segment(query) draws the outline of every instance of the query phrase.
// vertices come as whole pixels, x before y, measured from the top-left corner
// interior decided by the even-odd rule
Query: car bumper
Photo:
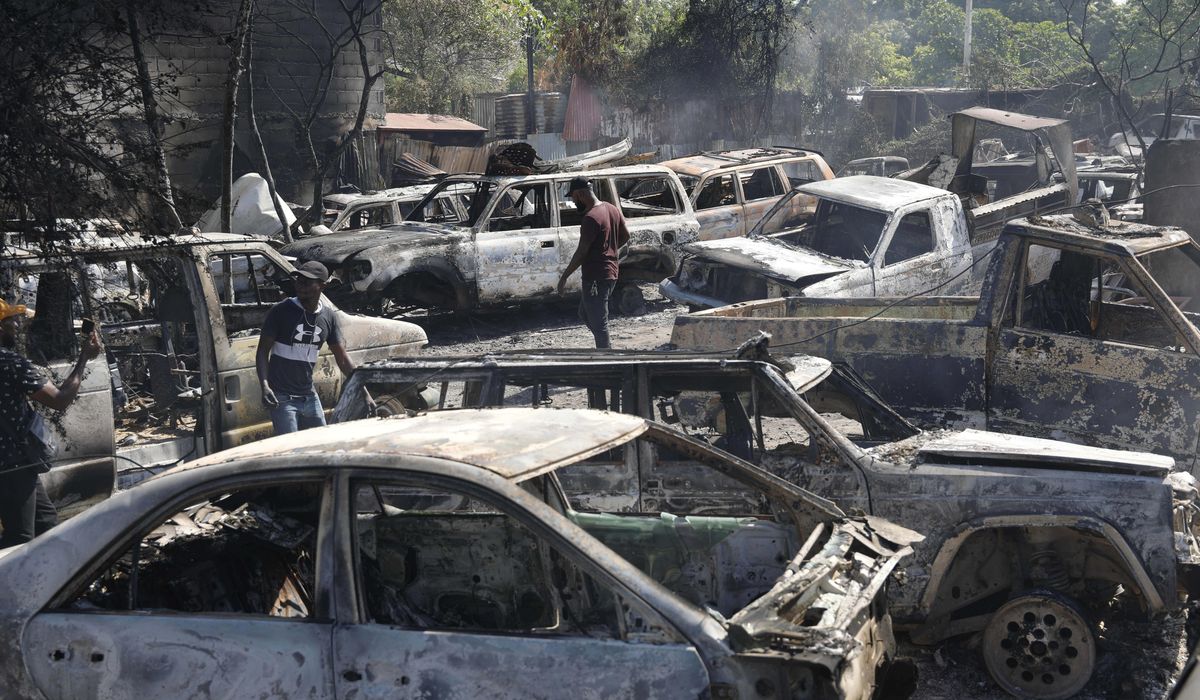
[[[728,305],[729,302],[684,290],[670,279],[664,279],[659,284],[660,293],[665,297],[676,303],[693,307],[708,308],[715,308]]]

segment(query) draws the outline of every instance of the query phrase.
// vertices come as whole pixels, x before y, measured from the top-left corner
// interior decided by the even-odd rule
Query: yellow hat
[[[26,306],[21,304],[13,305],[9,304],[4,300],[0,298],[0,321],[11,316],[20,315],[25,315],[27,311]]]

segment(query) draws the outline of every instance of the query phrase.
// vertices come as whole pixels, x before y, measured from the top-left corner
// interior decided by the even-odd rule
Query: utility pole
[[[535,133],[535,104],[534,81],[534,36],[532,31],[528,31],[524,39],[526,52],[527,72],[526,119],[526,135]]]
[[[970,76],[972,41],[972,26],[973,0],[965,0],[965,16],[964,29],[963,52],[963,70],[964,78],[969,82]]]

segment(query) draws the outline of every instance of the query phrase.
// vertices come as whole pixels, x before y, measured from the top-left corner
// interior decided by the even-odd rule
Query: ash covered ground
[[[1191,644],[1186,616],[1182,614],[1149,622],[1131,622],[1119,611],[1110,611],[1097,631],[1099,652],[1095,674],[1078,698],[1085,700],[1156,699],[1166,696],[1186,662]],[[575,304],[566,301],[457,315],[438,314],[405,318],[424,327],[429,337],[428,355],[471,356],[506,350],[591,348],[592,336],[579,319]],[[981,635],[966,635],[929,647],[912,645],[903,634],[899,635],[900,655],[914,660],[919,675],[914,698],[933,700],[960,700],[964,698],[1004,700],[1013,697],[1000,689],[988,675],[979,648]],[[646,301],[643,314],[610,316],[610,335],[614,349],[649,350],[668,349],[674,316],[687,310],[661,297],[653,283],[642,286]]]

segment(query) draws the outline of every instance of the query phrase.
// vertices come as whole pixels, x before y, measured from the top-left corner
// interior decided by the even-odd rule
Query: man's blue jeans
[[[309,428],[322,426],[326,424],[322,406],[318,395],[314,392],[308,395],[293,395],[276,393],[279,404],[270,410],[275,435],[290,433]]]

